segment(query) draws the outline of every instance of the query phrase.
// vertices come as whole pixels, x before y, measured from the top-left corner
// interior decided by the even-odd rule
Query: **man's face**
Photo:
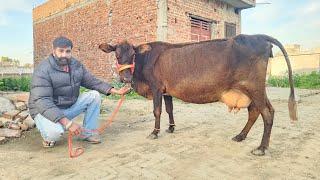
[[[69,62],[71,58],[71,47],[67,47],[63,48],[59,47],[57,47],[53,49],[53,55],[56,57],[58,65],[67,65]]]

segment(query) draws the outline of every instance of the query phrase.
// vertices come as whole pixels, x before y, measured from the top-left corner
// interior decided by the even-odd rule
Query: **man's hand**
[[[72,122],[68,119],[67,118],[63,118],[58,121],[65,127],[70,123],[72,123],[71,126],[70,125],[68,129],[69,131],[72,135],[79,135],[81,133],[81,129],[82,129],[80,125],[74,122]]]
[[[125,86],[121,88],[117,90],[118,89],[112,88],[110,91],[110,93],[114,94],[123,95],[129,92],[130,91],[130,87],[127,87]]]
[[[72,125],[68,128],[70,129],[68,129],[71,134],[74,135],[80,135],[82,129],[80,125],[74,122],[72,122]]]
[[[120,88],[119,91],[120,96],[121,95],[125,94],[129,92],[131,88],[129,87],[123,86],[125,87]]]

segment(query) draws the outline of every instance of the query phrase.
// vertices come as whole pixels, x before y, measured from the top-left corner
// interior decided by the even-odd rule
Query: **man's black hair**
[[[56,38],[55,38],[53,42],[53,48],[58,48],[56,47],[62,48],[71,47],[71,49],[73,48],[73,44],[71,40],[63,36],[61,36]]]

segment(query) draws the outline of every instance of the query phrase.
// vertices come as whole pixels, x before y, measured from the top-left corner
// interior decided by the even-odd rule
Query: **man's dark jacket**
[[[54,122],[58,121],[65,116],[61,110],[61,109],[65,109],[71,106],[76,102],[79,95],[80,86],[86,87],[86,88],[99,91],[99,92],[107,95],[112,87],[108,84],[94,77],[91,73],[87,71],[83,64],[82,64],[76,59],[72,58],[69,65],[69,72],[64,71],[56,62],[56,60],[51,54],[48,58],[40,62],[40,64],[35,68],[32,79],[31,86],[29,101],[29,110],[33,119],[39,113],[48,119]]]

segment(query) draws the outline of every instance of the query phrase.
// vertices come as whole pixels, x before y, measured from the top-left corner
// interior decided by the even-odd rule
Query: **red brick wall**
[[[216,21],[218,22],[215,31],[216,32],[214,38],[224,38],[224,22],[233,23],[237,25],[237,34],[241,33],[240,32],[240,15],[235,13],[233,8],[225,3],[220,1],[196,0],[168,0],[168,42],[188,42],[192,39],[190,34],[191,30],[190,18],[188,13],[205,18]]]
[[[101,78],[110,79],[114,78],[116,74],[114,71],[114,57],[113,53],[107,54],[98,49],[99,44],[106,42],[116,43],[118,41],[126,39],[135,44],[139,44],[148,41],[156,41],[156,1],[146,0],[137,0],[133,1],[127,0],[93,0],[88,3],[84,4],[79,3],[62,10],[60,9],[55,12],[57,13],[50,16],[42,13],[41,8],[47,8],[45,5],[35,9],[33,14],[34,18],[34,54],[35,64],[49,55],[52,50],[52,42],[55,37],[62,35],[69,37],[74,42],[73,56],[79,59],[89,69],[96,75]],[[112,9],[112,14],[111,27],[110,22],[109,13]],[[59,0],[50,0],[53,1],[61,1]]]
[[[39,6],[33,10],[33,20],[36,21],[37,21],[43,18],[48,17],[64,10],[67,8],[74,6],[77,4],[78,4],[83,2],[87,0],[48,0],[43,4]]]

